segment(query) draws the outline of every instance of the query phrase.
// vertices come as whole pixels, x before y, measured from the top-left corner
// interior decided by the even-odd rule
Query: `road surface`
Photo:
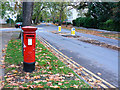
[[[57,34],[51,33],[51,31],[57,31],[57,26],[55,26],[51,24],[48,25],[50,26],[46,26],[46,24],[40,24],[42,25],[38,25],[37,35],[44,38],[45,39],[52,45],[64,54],[69,57],[73,59],[73,60],[89,70],[96,74],[98,73],[98,72],[102,74],[100,77],[104,79],[110,83],[116,86],[118,86],[118,51],[102,47],[94,45],[80,41],[65,37],[61,36]],[[79,33],[76,34],[78,35],[82,35],[91,38],[97,39],[97,40],[106,42],[113,45],[117,45],[118,43],[118,41],[117,40],[105,38],[92,35],[85,34]],[[62,28],[62,32],[70,32],[70,31],[63,29]]]

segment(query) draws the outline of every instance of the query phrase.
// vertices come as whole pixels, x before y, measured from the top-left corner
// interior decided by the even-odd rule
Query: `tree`
[[[18,13],[16,14],[21,15],[22,13],[22,2],[17,3],[19,2],[14,2],[14,13]]]
[[[59,5],[58,10],[60,15],[59,16],[59,25],[63,24],[62,23],[61,19],[62,21],[62,15],[64,10],[68,5],[70,3],[64,2],[59,2],[58,7]]]
[[[31,25],[32,21],[32,17],[33,9],[33,4],[35,3],[31,2],[23,2],[23,26],[27,26]]]
[[[88,10],[87,14],[85,14],[87,17],[91,17],[99,21],[100,22],[104,22],[109,19],[110,19],[113,14],[111,13],[113,13],[112,9],[115,7],[115,3],[111,2],[81,2],[79,5],[78,10],[81,9],[89,8],[88,9]]]
[[[23,18],[22,14],[18,14],[17,17],[16,23],[17,22],[23,22]]]
[[[5,15],[8,13],[5,11],[9,11],[12,12],[13,10],[13,8],[11,7],[9,2],[8,1],[4,2],[0,1],[0,8],[1,6],[0,12],[1,18],[5,18]],[[7,17],[9,17],[8,15]]]
[[[32,2],[23,2],[23,26],[30,26],[32,22],[32,18],[33,6],[34,3]],[[22,31],[19,36],[20,39],[21,37],[21,35]]]
[[[34,21],[36,25],[39,21],[41,17],[41,11],[45,9],[46,7],[47,9],[46,2],[42,3],[44,2],[35,2],[34,5],[33,14],[32,18]]]
[[[47,21],[50,17],[50,13],[49,13],[47,8],[45,8],[45,9],[41,11],[41,15],[40,15],[42,18],[41,22],[42,21],[44,21],[42,20]]]
[[[54,2],[49,2],[48,1],[47,6],[50,12],[50,14],[52,18],[53,23],[55,23],[55,18],[57,17],[56,13],[57,15],[58,9],[57,11],[58,3]]]
[[[114,22],[115,26],[116,29],[120,31],[119,29],[120,27],[120,2],[119,2],[115,4],[117,5],[115,6],[117,7],[113,8],[113,17],[112,18]]]

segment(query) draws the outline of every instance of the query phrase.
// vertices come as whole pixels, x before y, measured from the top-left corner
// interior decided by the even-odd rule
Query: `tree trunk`
[[[59,26],[61,26],[61,22],[62,14],[62,10],[60,11],[59,22]]]
[[[38,16],[36,16],[35,24],[39,23],[38,22]]]
[[[31,2],[23,2],[23,26],[30,26],[32,23],[32,18],[33,8],[33,4],[35,3]],[[21,37],[21,35],[22,31],[19,36],[19,40]]]
[[[53,18],[53,22],[55,25],[55,15]]]
[[[23,2],[23,26],[30,26],[32,22],[32,18],[33,8],[33,2]]]

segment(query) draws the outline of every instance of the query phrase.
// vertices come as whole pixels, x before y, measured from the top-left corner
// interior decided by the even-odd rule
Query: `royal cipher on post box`
[[[38,29],[36,27],[28,26],[24,26],[26,27],[22,27],[23,33],[23,51],[24,55],[23,53],[24,60],[23,65],[23,70],[26,72],[31,72],[35,70],[35,49],[36,43],[35,45],[36,41],[36,32],[34,32]]]

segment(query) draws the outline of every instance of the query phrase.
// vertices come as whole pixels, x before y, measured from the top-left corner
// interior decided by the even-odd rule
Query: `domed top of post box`
[[[38,29],[36,27],[30,26],[29,26],[22,27],[22,30],[27,31],[36,31]]]

